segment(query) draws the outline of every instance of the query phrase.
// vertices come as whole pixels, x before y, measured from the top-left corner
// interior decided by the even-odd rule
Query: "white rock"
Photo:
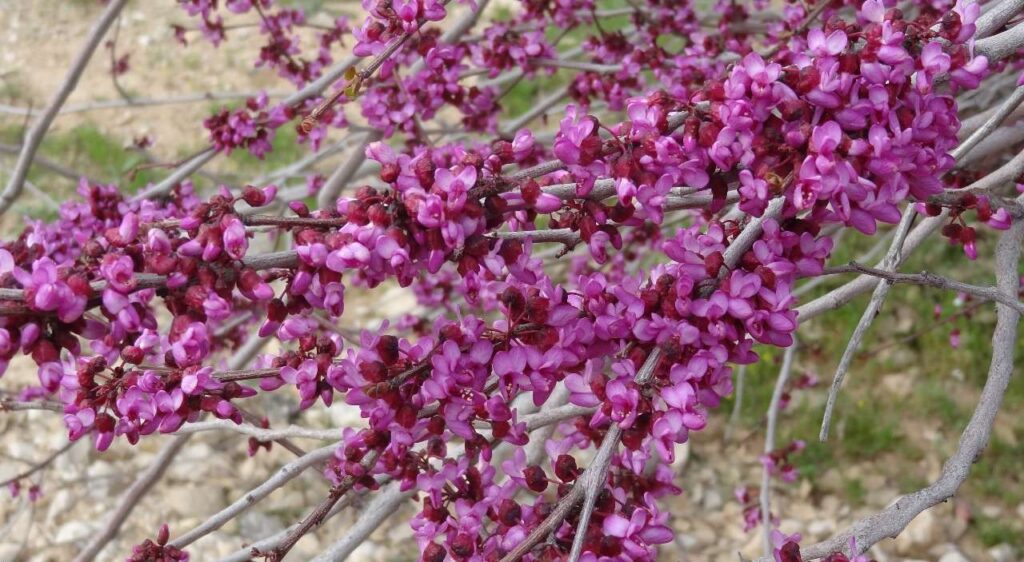
[[[15,560],[21,549],[20,545],[16,543],[0,543],[0,560]]]
[[[58,491],[53,495],[48,508],[45,520],[47,525],[51,525],[60,517],[67,514],[73,503],[73,497],[69,489],[65,488]],[[4,559],[2,556],[0,560]]]
[[[1010,544],[1003,543],[988,550],[988,554],[992,558],[994,562],[1014,562],[1018,560],[1017,554],[1014,548]]]
[[[883,376],[881,384],[894,395],[898,397],[904,397],[910,394],[912,390],[914,382],[912,377],[907,374],[901,373],[897,373]]]
[[[710,510],[718,510],[723,504],[722,494],[714,487],[708,487],[701,502],[703,508]]]
[[[284,525],[279,519],[255,510],[249,510],[239,518],[240,528],[239,534],[244,538],[251,541],[258,540],[275,533],[283,529]]]
[[[176,487],[174,493],[166,496],[164,507],[183,515],[199,515],[205,517],[218,511],[226,505],[223,495],[223,491],[218,487],[182,484]]]
[[[60,543],[77,541],[88,537],[96,531],[92,526],[80,521],[71,521],[60,526],[56,532],[55,542]]]
[[[964,556],[960,551],[956,550],[951,550],[945,554],[940,558],[938,562],[971,562],[971,560]]]
[[[835,525],[833,521],[818,520],[810,523],[807,528],[808,535],[821,539],[832,535],[835,529]]]
[[[896,549],[898,553],[905,555],[918,546],[929,546],[934,545],[938,541],[941,531],[939,522],[933,510],[926,510],[916,517],[896,539]]]
[[[1001,518],[1002,514],[1002,510],[1001,506],[993,504],[989,504],[982,507],[980,512],[986,517],[992,519],[996,519]]]

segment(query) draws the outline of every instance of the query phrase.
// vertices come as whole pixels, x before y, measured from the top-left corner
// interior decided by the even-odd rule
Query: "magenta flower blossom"
[[[171,344],[171,352],[178,366],[183,367],[197,365],[210,353],[210,343],[205,325],[197,322],[191,322]]]
[[[11,270],[14,277],[26,291],[26,299],[34,309],[45,312],[56,312],[59,319],[63,322],[72,322],[81,316],[85,309],[87,298],[75,292],[64,280],[60,279],[56,265],[48,256],[33,262],[31,274],[18,267]]]
[[[319,395],[319,382],[318,369],[315,361],[311,360],[306,360],[300,364],[297,369],[289,366],[281,367],[280,376],[284,382],[295,385],[298,388],[301,400],[299,408],[306,409],[315,402]],[[325,403],[329,406],[331,401],[329,397],[325,397]],[[329,387],[327,396],[330,396]]]
[[[134,265],[131,258],[123,255],[119,256],[107,254],[104,258],[103,262],[100,266],[100,272],[107,281],[110,287],[119,293],[126,294],[132,292],[137,284],[134,274]]]
[[[221,222],[221,228],[223,232],[223,247],[225,252],[233,259],[240,260],[244,257],[248,247],[248,242],[244,224],[239,220],[237,216],[230,215],[226,215]]]
[[[652,508],[637,508],[629,519],[614,513],[604,519],[602,530],[606,535],[620,539],[625,554],[631,559],[642,559],[649,555],[651,545],[664,544],[672,541],[675,533],[665,524],[668,514],[655,512]],[[645,497],[647,505],[653,506],[653,498]]]
[[[556,157],[569,165],[581,164],[585,165],[591,162],[595,155],[595,150],[600,147],[600,139],[596,135],[596,120],[589,116],[580,114],[575,106],[569,106],[566,111],[566,117],[561,120],[559,132],[555,139],[552,149]]]

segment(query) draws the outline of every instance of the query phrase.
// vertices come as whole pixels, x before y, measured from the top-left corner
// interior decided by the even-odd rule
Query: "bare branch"
[[[138,504],[141,499],[161,478],[173,459],[192,436],[185,435],[175,437],[167,443],[147,469],[141,473],[120,499],[118,505],[100,532],[96,534],[74,559],[74,562],[92,562],[105,545],[117,535],[122,525]]]
[[[309,467],[331,457],[338,446],[333,444],[315,450],[283,466],[276,473],[261,484],[248,492],[229,506],[209,518],[197,527],[170,542],[173,547],[184,548],[202,537],[214,531],[296,477]]]
[[[616,72],[622,69],[621,65],[611,65],[592,63],[579,61],[556,59],[533,59],[532,63],[542,67],[571,69],[588,72],[603,73],[611,73]]]
[[[502,136],[512,136],[520,129],[555,106],[568,95],[568,88],[562,88],[553,92],[546,97],[536,103],[528,110],[505,125],[502,129]]]
[[[901,497],[880,512],[860,520],[844,531],[826,541],[801,549],[805,560],[821,558],[833,552],[845,550],[851,538],[855,538],[858,552],[863,552],[885,538],[896,538],[920,512],[951,498],[969,475],[970,468],[982,453],[989,440],[994,422],[1014,370],[1017,334],[1021,315],[1013,308],[1001,304],[997,306],[997,320],[992,340],[992,358],[986,381],[977,406],[961,437],[957,450],[946,462],[937,480],[926,488]],[[1001,237],[997,251],[997,287],[1008,295],[1016,295],[1019,288],[1018,268],[1024,231],[1024,222],[1017,222]],[[772,557],[763,557],[757,562],[772,562]]]
[[[268,429],[248,424],[236,424],[230,420],[214,420],[191,423],[185,425],[174,434],[178,435],[191,434],[210,431],[229,431],[256,438],[261,441],[274,441],[289,438],[328,440],[336,441],[341,436],[340,429],[317,430],[295,426],[278,429]]]
[[[356,146],[352,153],[335,171],[326,181],[319,192],[317,200],[321,209],[329,209],[333,208],[341,191],[352,179],[366,159],[366,150],[368,145],[381,139],[383,134],[379,131],[372,131],[365,134],[360,144]]]
[[[170,175],[159,182],[142,190],[131,199],[134,201],[138,201],[159,196],[170,192],[173,187],[186,179],[200,169],[217,155],[217,151],[211,146],[196,155],[174,170]]]
[[[49,455],[43,460],[33,464],[30,468],[19,473],[12,477],[0,482],[0,488],[6,487],[7,485],[18,481],[28,477],[45,468],[60,456],[72,448],[79,441],[70,441]]]
[[[217,562],[246,562],[252,560],[255,555],[264,550],[273,549],[283,541],[294,529],[298,528],[299,522],[266,538],[262,539],[250,544],[226,557],[218,560]],[[324,518],[324,522],[335,516],[349,506],[357,496],[350,495],[336,505]]]
[[[987,56],[990,64],[1006,58],[1013,54],[1024,45],[1024,26],[1019,25],[1003,32],[980,40],[975,43],[975,55]]]
[[[112,23],[116,20],[127,0],[111,0],[90,33],[85,45],[78,54],[40,119],[30,128],[25,137],[22,148],[13,173],[0,197],[0,215],[10,207],[20,194],[33,159],[46,133],[61,107],[74,90],[91,57]]]
[[[396,512],[400,505],[414,495],[415,490],[401,491],[400,483],[394,481],[383,490],[377,493],[374,499],[359,516],[354,524],[343,537],[331,545],[317,556],[312,562],[331,562],[345,560],[362,543],[386,520]]]
[[[79,173],[59,163],[40,155],[36,155],[33,161],[34,164],[51,171],[68,179],[77,182],[80,178],[84,177],[84,174]],[[0,153],[19,155],[23,148],[18,146],[6,144],[0,144]]]
[[[0,401],[0,411],[23,411],[44,410],[63,413],[64,409],[61,403],[53,401],[20,401],[8,398],[2,398]]]
[[[353,488],[357,481],[356,476],[348,475],[337,485],[332,487],[326,499],[309,513],[296,528],[285,537],[283,541],[272,550],[262,554],[270,562],[280,562],[301,538],[324,521],[334,506]],[[362,466],[368,471],[376,462],[379,452],[371,450],[362,461]]]
[[[827,440],[836,400],[844,379],[860,344],[869,327],[877,315],[893,283],[889,281],[883,281],[877,285],[870,301],[863,313],[845,349],[838,366],[828,395],[819,436],[820,441]],[[894,271],[902,261],[902,250],[904,242],[916,217],[916,213],[910,203],[905,210],[886,256],[882,261],[882,269],[886,271]]]
[[[909,284],[939,288],[971,295],[986,300],[994,301],[1011,307],[1024,315],[1024,303],[992,287],[974,285],[965,283],[925,271],[915,274],[892,272],[880,269],[868,267],[852,261],[849,265],[827,268],[824,274],[860,273],[880,278],[892,283]]]
[[[591,416],[596,410],[596,408],[579,406],[571,404],[561,406],[550,409],[543,409],[537,413],[524,416],[520,421],[526,424],[526,431],[530,432],[543,427],[578,417],[583,416]]]
[[[776,430],[782,397],[792,369],[792,364],[797,344],[796,339],[785,351],[781,368],[773,392],[767,413],[767,424],[764,451],[765,456],[771,453],[776,449],[775,437]],[[773,529],[771,521],[770,494],[770,486],[771,472],[767,463],[763,468],[760,495],[760,505],[763,534],[763,546],[764,556],[772,556],[772,551],[771,533]]]
[[[957,147],[951,154],[953,158],[959,161],[967,154],[979,143],[999,127],[1002,123],[1024,100],[1024,87],[1018,87],[1013,92],[990,118],[981,127],[962,142]]]
[[[874,289],[881,282],[878,278],[867,275],[863,275],[842,286],[797,308],[798,319],[802,324],[827,312],[836,309],[863,294]],[[929,217],[922,221],[911,231],[903,245],[903,256],[907,256],[930,238],[931,234],[938,230],[944,224],[949,212],[944,210],[939,216]]]
[[[995,31],[1003,27],[1007,22],[1024,9],[1024,0],[1004,0],[982,15],[975,23],[976,29],[975,38],[980,39],[988,36]]]
[[[141,98],[105,100],[99,100],[76,104],[70,104],[61,108],[57,115],[63,115],[101,110],[167,106],[210,101],[233,100],[254,98],[265,92],[255,91],[251,92],[210,92],[169,96],[162,98]],[[0,104],[0,113],[24,116],[35,116],[42,112],[26,108]],[[287,94],[282,92],[266,92],[267,98],[284,98]]]

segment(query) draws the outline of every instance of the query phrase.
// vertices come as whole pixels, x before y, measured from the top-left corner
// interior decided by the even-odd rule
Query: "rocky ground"
[[[810,542],[826,538],[861,517],[882,508],[895,497],[938,476],[942,461],[955,445],[961,427],[926,415],[899,427],[901,438],[884,451],[865,453],[837,438],[835,447],[845,450],[826,463],[805,462],[810,472],[793,484],[777,486],[772,497],[785,533],[800,532]],[[30,479],[42,486],[42,498],[30,503],[25,496],[0,498],[0,561],[67,561],[102,526],[122,492],[149,466],[170,437],[152,437],[131,448],[120,442],[102,455],[81,442]],[[679,470],[684,493],[670,503],[677,540],[665,550],[664,560],[736,561],[738,552],[749,558],[760,554],[760,531],[743,532],[742,507],[734,498],[734,489],[759,483],[763,403],[752,398],[727,442],[723,433],[726,415],[716,415],[706,432],[696,435]],[[209,92],[245,92],[286,87],[267,72],[253,69],[252,30],[238,30],[227,44],[215,50],[198,38],[187,50],[177,47],[167,22],[190,23],[171,0],[132,1],[124,15],[117,45],[132,52],[131,71],[120,80],[129,93],[150,98]],[[153,535],[161,522],[170,522],[172,535],[190,529],[255,486],[293,456],[281,448],[248,458],[245,438],[232,433],[207,432],[194,436],[157,486],[145,496],[118,536],[97,559],[120,560],[142,538]],[[995,492],[972,489],[920,516],[898,539],[877,545],[871,552],[878,561],[1011,562],[1024,556],[1011,543],[1015,533],[1024,533],[1024,503],[1019,503],[1021,480],[1010,478],[989,483]],[[0,0],[0,104],[38,108],[45,104],[98,11],[93,0]],[[157,141],[152,153],[168,163],[202,145],[201,121],[214,104],[204,103],[88,111],[60,117],[53,130],[59,136],[87,124],[121,145],[146,134]],[[213,560],[297,521],[328,489],[316,472],[309,472],[190,549],[194,560]],[[65,433],[57,413],[39,411],[0,413],[0,480],[6,479],[66,444]],[[877,405],[879,418],[889,415],[880,409],[897,408],[930,376],[937,376],[969,398],[978,386],[949,370],[930,374],[905,368],[878,371],[877,382],[895,401]],[[353,560],[414,560],[412,534],[402,517],[413,509],[410,503],[352,556]],[[98,53],[68,104],[118,99],[108,71],[108,52]],[[355,300],[346,313],[350,327],[398,311],[407,303],[396,292]],[[351,526],[357,510],[348,511],[296,546],[295,560],[307,559]],[[783,416],[782,424],[796,424],[789,437],[813,440],[817,428],[802,423],[799,411],[819,414],[824,392],[819,388],[800,396],[792,417]],[[300,421],[304,426],[326,428],[360,423],[352,411],[340,407],[307,413]],[[3,378],[0,387],[8,391],[31,383],[35,372],[24,362],[17,362]],[[284,420],[296,398],[279,392],[280,399],[259,405],[274,420]],[[1004,416],[996,433],[1014,448],[1024,433]],[[834,361],[811,355],[805,368],[830,374]],[[0,127],[17,131],[24,118],[0,114]],[[1001,525],[1002,535],[975,524],[981,519]],[[893,361],[908,366],[920,361],[919,354]],[[21,222],[8,216],[3,225],[9,232]],[[67,195],[67,186],[50,192],[56,199]],[[213,170],[238,171],[230,161]],[[308,450],[323,444],[299,440]],[[0,171],[12,161],[0,155]],[[853,390],[854,401],[866,399]]]

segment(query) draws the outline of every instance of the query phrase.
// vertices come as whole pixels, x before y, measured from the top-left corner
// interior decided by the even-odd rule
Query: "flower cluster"
[[[211,142],[215,149],[229,154],[236,149],[245,149],[261,160],[272,148],[271,144],[276,129],[291,119],[291,110],[283,106],[278,106],[268,109],[268,99],[265,92],[258,97],[248,99],[244,108],[236,110],[225,109],[205,120],[204,125],[209,132]]]
[[[865,0],[850,18],[831,8],[818,26],[792,5],[779,22],[757,22],[744,7],[722,1],[718,35],[707,34],[692,8],[653,0],[629,15],[632,30],[604,30],[592,1],[526,2],[514,20],[493,22],[477,37],[452,37],[423,25],[446,17],[446,2],[435,0],[365,0],[366,20],[352,29],[357,57],[394,51],[369,72],[352,72],[342,103],[360,102],[361,115],[387,139],[365,147],[378,176],[321,210],[290,200],[282,216],[251,213],[282,198],[276,187],[220,188],[202,200],[184,183],[162,200],[126,201],[113,186],[81,185],[82,202],[66,202],[54,224],[33,223],[0,253],[0,362],[25,354],[38,363],[40,385],[22,396],[59,398],[71,440],[89,436],[101,451],[122,435],[130,444],[151,433],[171,433],[205,415],[242,423],[238,401],[266,392],[294,392],[301,410],[342,401],[360,410],[367,427],[347,430],[325,474],[337,487],[376,489],[386,477],[419,492],[420,510],[411,523],[424,560],[492,560],[528,543],[530,560],[566,558],[581,522],[577,509],[550,525],[549,519],[580,484],[587,450],[612,447],[603,489],[581,534],[585,560],[655,560],[658,546],[673,539],[660,499],[679,492],[671,466],[677,451],[732,391],[733,366],[758,362],[757,345],[790,347],[797,324],[793,287],[800,278],[820,275],[834,244],[825,227],[851,227],[865,234],[899,220],[905,203],[932,215],[951,210],[945,236],[974,254],[976,234],[965,213],[994,228],[1007,228],[1011,216],[986,198],[965,194],[949,204],[933,198],[960,185],[948,179],[959,123],[954,93],[976,87],[989,71],[986,58],[971,56],[978,6],[960,3],[943,13],[930,8],[911,18],[878,0]],[[303,59],[296,30],[308,22],[300,10],[274,9],[270,0],[230,0],[223,5],[232,13],[256,12],[267,40],[259,59],[299,87],[320,75],[350,27],[342,18],[323,34],[317,58]],[[503,78],[576,64],[582,71],[565,84],[570,98],[550,142],[526,129],[499,131]],[[206,120],[213,150],[267,154],[276,129],[313,104],[271,107],[265,95]],[[408,315],[345,340],[336,326],[351,287],[375,288],[390,281],[411,289],[423,305],[448,311],[443,317]],[[282,344],[248,370],[217,369],[221,357],[254,331]],[[445,105],[457,110],[464,129],[498,134],[487,142],[435,140],[423,121],[445,114]],[[588,61],[564,60],[544,30],[552,23],[596,28],[579,51]],[[215,42],[225,38],[215,0],[188,0],[180,2]],[[347,127],[345,111],[327,104],[303,135],[315,150],[333,127]],[[798,441],[762,457],[766,470],[789,481],[797,475],[788,457],[804,446]],[[185,560],[187,555],[168,546],[166,526],[156,541],[137,546],[133,559]],[[288,250],[262,255],[253,234],[257,227],[291,235]],[[539,245],[559,241],[561,255],[585,245],[564,267],[551,267]],[[800,560],[798,537],[778,536],[779,560]],[[739,493],[748,527],[761,519],[748,493]],[[768,26],[768,42],[754,41],[737,23]],[[624,112],[623,118],[595,116],[599,104]],[[249,454],[271,444],[252,438]],[[323,177],[310,178],[310,193],[323,184]],[[543,416],[570,407],[564,419]]]

